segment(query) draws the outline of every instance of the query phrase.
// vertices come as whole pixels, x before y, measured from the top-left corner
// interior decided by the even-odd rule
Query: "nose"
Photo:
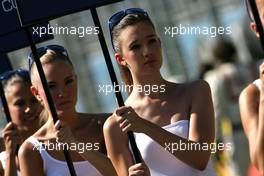
[[[58,97],[61,97],[59,98],[63,97],[63,90],[61,88],[58,92]]]
[[[143,46],[143,55],[146,57],[150,55],[151,51],[151,50],[148,45],[144,45],[146,46]]]

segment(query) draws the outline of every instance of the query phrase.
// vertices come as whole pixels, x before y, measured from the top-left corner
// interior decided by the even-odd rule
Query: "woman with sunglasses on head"
[[[113,15],[109,20],[109,27],[116,60],[120,68],[121,75],[126,85],[133,86],[128,98],[125,102],[126,106],[118,108],[111,117],[108,118],[104,126],[104,133],[108,155],[119,175],[128,175],[127,169],[133,164],[132,159],[128,144],[127,131],[133,131],[137,145],[144,161],[150,170],[150,174],[154,176],[167,175],[165,176],[184,175],[188,176],[201,175],[214,175],[211,165],[208,163],[211,153],[210,149],[202,150],[191,148],[181,151],[176,149],[176,145],[180,144],[196,146],[206,143],[208,145],[214,141],[214,115],[211,97],[210,89],[207,83],[201,80],[182,84],[178,84],[169,82],[162,77],[160,71],[162,60],[161,42],[147,13],[143,9],[135,8],[131,8],[119,12]],[[152,87],[152,92],[144,92],[146,86]],[[139,169],[143,172],[147,170]]]
[[[57,45],[50,45],[45,47],[39,48],[37,50],[47,81],[50,93],[54,103],[59,120],[54,125],[52,116],[41,82],[36,66],[35,62],[30,62],[30,71],[32,82],[31,91],[39,101],[43,102],[45,110],[47,111],[48,119],[44,125],[22,145],[19,151],[19,160],[21,164],[21,176],[27,176],[44,175],[48,176],[69,175],[69,171],[63,153],[63,149],[68,149],[72,159],[77,176],[84,176],[89,175],[93,176],[106,175],[117,175],[110,160],[106,155],[103,134],[103,124],[109,114],[94,114],[80,113],[76,111],[77,91],[77,77],[73,66],[64,47]],[[32,59],[30,54],[29,58]]]
[[[8,106],[12,122],[9,122],[2,131],[4,141],[5,145],[5,151],[0,153],[0,175],[11,176],[19,175],[19,167],[17,153],[18,146],[22,144],[22,142],[39,129],[42,123],[46,119],[40,118],[41,111],[43,109],[41,105],[32,94],[30,90],[31,83],[28,71],[20,69],[6,72],[0,75],[0,79],[3,86],[4,91]]]

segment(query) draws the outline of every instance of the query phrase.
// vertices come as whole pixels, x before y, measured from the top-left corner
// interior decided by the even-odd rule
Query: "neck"
[[[154,73],[145,75],[138,75],[132,74],[133,84],[134,85],[158,85],[165,84],[167,81],[161,76],[160,72],[158,72]]]
[[[58,119],[64,122],[69,126],[71,127],[71,129],[75,128],[78,124],[78,113],[74,110],[71,112],[64,112],[60,114],[58,114]],[[49,119],[53,124],[53,119],[51,113],[49,113]]]
[[[136,96],[144,96],[155,97],[159,96],[163,93],[164,95],[164,88],[166,92],[169,82],[164,79],[161,75],[160,72],[155,73],[157,74],[146,75],[134,76],[132,74],[133,80],[133,90],[131,94],[131,95]]]
[[[39,126],[39,122],[37,121],[33,122],[31,123],[33,123],[31,127],[19,127],[20,130],[19,131],[21,137],[23,141],[25,140],[36,132],[39,128],[38,128]]]
[[[20,132],[20,135],[22,139],[22,141],[24,141],[33,134],[35,133],[32,131],[28,131],[26,132]]]

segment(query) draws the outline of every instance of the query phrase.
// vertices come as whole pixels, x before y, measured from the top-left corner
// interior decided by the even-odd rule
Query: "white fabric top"
[[[253,83],[260,91],[261,85],[261,80],[259,79],[255,80]]]
[[[6,162],[7,158],[5,150],[4,152],[3,150],[0,154],[0,160],[4,170],[6,169]],[[20,173],[17,169],[17,175],[19,176],[20,174]]]
[[[45,175],[48,176],[70,176],[69,170],[66,162],[65,161],[61,161],[54,158],[46,151],[42,143],[38,141],[35,137],[32,136],[25,141],[27,141],[33,144],[34,147],[39,150],[41,156],[43,160],[44,170]],[[79,161],[77,162],[73,162],[74,166],[77,176],[88,176],[86,175],[93,176],[102,176],[100,172],[91,164],[87,161]]]
[[[179,160],[172,154],[156,142],[146,135],[142,133],[134,133],[136,142],[139,149],[141,153],[142,157],[150,170],[151,176],[173,176],[177,175],[182,176],[180,175],[189,176],[215,176],[215,173],[211,165],[211,162],[208,163],[207,167],[204,171],[200,171],[191,167]],[[162,128],[174,134],[187,139],[188,138],[189,122],[188,120],[181,120],[171,124],[167,125]],[[171,150],[172,146],[173,145],[165,144],[165,147],[169,145]],[[176,150],[176,145],[174,147]]]

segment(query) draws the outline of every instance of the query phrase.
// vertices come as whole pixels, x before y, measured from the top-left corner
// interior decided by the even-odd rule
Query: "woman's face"
[[[57,113],[59,117],[63,116],[64,113],[75,111],[75,107],[77,99],[77,84],[76,75],[73,69],[73,68],[67,61],[63,60],[56,60],[54,61],[49,63],[43,64],[43,68],[48,85]],[[42,100],[43,100],[45,108],[49,108],[48,103],[43,89],[42,86],[38,86],[39,95]],[[38,82],[40,83],[40,79]]]
[[[122,61],[118,64],[127,65],[131,72],[138,75],[147,74],[151,74],[156,71],[159,71],[162,64],[162,59],[161,44],[159,39],[155,31],[152,26],[148,23],[144,22],[140,22],[134,25],[128,26],[121,31],[119,36],[120,46],[122,53]]]
[[[40,104],[37,100],[32,94],[30,90],[30,84],[21,82],[16,82],[9,85],[5,88],[7,103],[8,101],[8,106],[10,113],[11,118],[13,122],[17,125],[19,130],[27,131],[30,130],[34,129],[38,127],[39,119],[39,115],[42,109],[42,108]]]

